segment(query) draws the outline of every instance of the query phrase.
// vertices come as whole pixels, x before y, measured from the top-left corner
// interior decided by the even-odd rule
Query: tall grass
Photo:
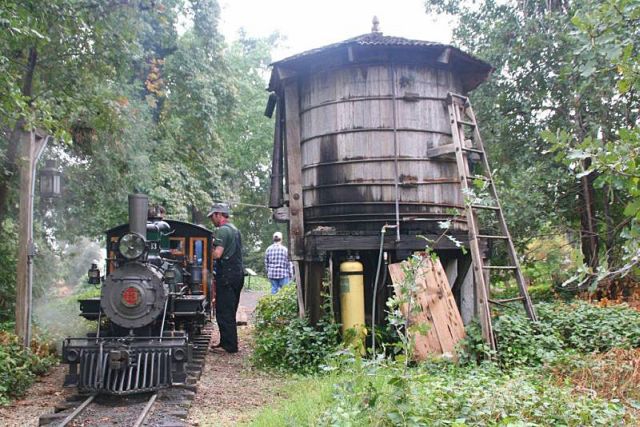
[[[249,425],[256,427],[310,426],[318,425],[317,419],[321,418],[322,413],[331,408],[334,389],[334,384],[341,382],[345,379],[338,375],[326,375],[324,376],[302,377],[297,381],[289,384],[284,392],[286,396],[279,405],[264,408]]]

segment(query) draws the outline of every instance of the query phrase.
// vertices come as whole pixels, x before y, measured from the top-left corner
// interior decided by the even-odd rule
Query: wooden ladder
[[[522,301],[527,315],[532,321],[536,321],[537,317],[528,292],[515,249],[503,214],[495,187],[487,157],[472,108],[468,98],[454,93],[449,93],[447,99],[453,143],[438,147],[429,151],[429,158],[450,154],[455,155],[464,202],[469,232],[469,243],[476,289],[476,300],[484,340],[493,349],[497,348],[491,320],[490,303],[502,305],[514,301]],[[492,272],[509,272],[514,274],[519,290],[519,297],[503,300],[494,300],[490,298],[490,278]],[[485,264],[480,249],[481,243],[488,244],[494,241],[505,242],[510,265],[494,266]],[[497,232],[482,232],[479,216],[487,217],[497,223],[498,228]],[[478,198],[474,193],[473,184],[481,184],[483,191],[487,191],[486,197]]]

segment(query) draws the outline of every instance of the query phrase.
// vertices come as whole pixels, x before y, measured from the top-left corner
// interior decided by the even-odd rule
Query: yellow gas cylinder
[[[363,266],[360,262],[353,260],[349,260],[340,263],[340,301],[341,309],[342,331],[345,341],[359,348],[361,352],[364,352],[364,337],[366,336],[365,319],[364,288]]]

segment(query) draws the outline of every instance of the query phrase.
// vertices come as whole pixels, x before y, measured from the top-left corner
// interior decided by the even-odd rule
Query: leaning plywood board
[[[422,310],[412,310],[409,314],[409,325],[426,324],[428,328],[426,335],[418,333],[414,336],[415,342],[415,352],[414,357],[419,360],[423,360],[429,356],[445,354],[451,357],[455,357],[455,346],[464,336],[464,326],[453,296],[445,273],[439,260],[434,261],[428,256],[424,256],[419,264],[414,269],[415,273],[414,302],[420,306]],[[401,295],[403,289],[409,289],[404,283],[409,264],[405,262],[389,265],[389,272],[394,284],[395,295]],[[407,315],[408,307],[405,303],[401,308],[403,314]]]

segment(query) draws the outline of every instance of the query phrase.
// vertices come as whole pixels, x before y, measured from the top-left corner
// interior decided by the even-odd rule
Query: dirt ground
[[[286,380],[277,376],[261,372],[252,367],[249,359],[251,355],[251,325],[239,327],[239,353],[233,354],[208,352],[204,372],[198,384],[198,391],[189,412],[188,422],[196,426],[231,426],[250,421],[261,408],[277,401],[281,396]]]
[[[253,312],[258,301],[265,292],[245,291],[242,295],[238,312],[239,352],[235,354],[221,354],[211,352],[207,355],[205,369],[198,384],[198,390],[188,416],[188,422],[195,426],[230,426],[249,421],[261,408],[278,400],[287,381],[283,378],[258,371],[251,366],[250,359],[252,348],[251,335]],[[0,407],[0,426],[14,427],[21,426],[29,427],[38,426],[39,416],[53,412],[55,405],[65,400],[67,396],[73,394],[74,390],[62,388],[66,365],[60,365],[51,369],[48,374],[40,378],[31,387],[24,398],[16,401],[5,407]],[[214,332],[213,342],[218,342],[217,327]]]
[[[251,366],[253,312],[258,301],[265,293],[256,291],[242,291],[237,320],[244,325],[238,326],[239,342],[239,353],[233,354],[210,352],[207,356],[204,371],[198,385],[198,391],[189,412],[188,422],[196,426],[230,426],[248,422],[261,408],[278,400],[286,383],[285,379],[272,374],[268,374],[257,370]],[[218,342],[217,326],[214,331],[213,344]]]
[[[62,386],[66,369],[66,365],[58,365],[50,370],[45,376],[39,378],[30,388],[23,399],[17,400],[8,406],[0,406],[0,425],[13,427],[22,426],[29,427],[38,426],[39,416],[52,412],[56,404],[65,400],[65,397],[72,394],[74,390],[68,389],[63,389]]]

